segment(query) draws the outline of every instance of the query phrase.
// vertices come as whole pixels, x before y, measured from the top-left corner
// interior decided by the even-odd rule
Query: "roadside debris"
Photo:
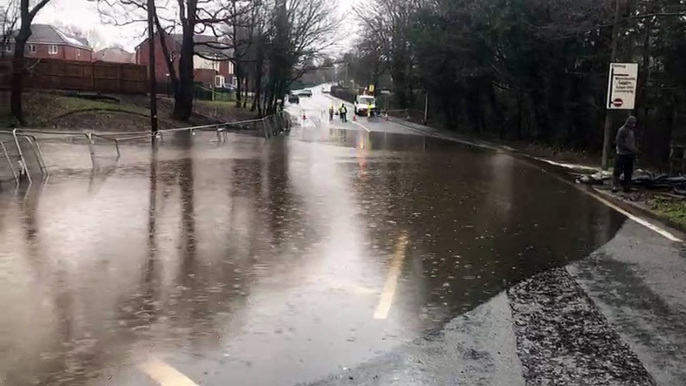
[[[637,187],[641,187],[648,190],[665,190],[670,191],[676,194],[686,196],[686,176],[681,176],[671,177],[665,174],[655,174],[647,172],[641,170],[637,170],[637,176],[632,179],[632,186]],[[590,185],[602,185],[607,181],[612,180],[612,173],[601,171],[591,175],[584,175],[577,178],[575,182]]]

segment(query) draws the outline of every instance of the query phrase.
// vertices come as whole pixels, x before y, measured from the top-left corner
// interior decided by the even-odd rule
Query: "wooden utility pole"
[[[611,146],[611,139],[613,135],[613,111],[605,104],[606,114],[604,128],[603,151],[602,150],[601,168],[604,170],[608,170],[609,166],[609,158],[612,151]],[[619,30],[620,12],[620,0],[615,0],[615,8],[612,35],[611,50],[610,65],[616,61],[617,55],[619,36],[620,28]],[[609,88],[606,92],[610,93]]]
[[[148,34],[149,64],[150,100],[150,109],[151,131],[155,135],[158,131],[157,102],[156,66],[154,21],[155,11],[155,0],[147,0],[148,16]]]

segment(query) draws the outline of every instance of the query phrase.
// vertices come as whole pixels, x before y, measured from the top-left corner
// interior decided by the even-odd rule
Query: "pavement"
[[[392,121],[328,122],[329,96],[317,94],[288,109],[306,115],[288,136],[269,140],[231,134],[227,143],[218,143],[211,132],[173,139],[156,148],[144,143],[122,145],[120,160],[112,158],[106,145],[96,147],[98,167],[91,171],[87,145],[49,140],[42,148],[52,172],[49,181],[0,193],[0,301],[5,311],[0,323],[0,384],[15,385],[534,385],[686,385],[686,279],[682,236],[673,230],[622,211],[536,163],[509,154],[425,135]]]

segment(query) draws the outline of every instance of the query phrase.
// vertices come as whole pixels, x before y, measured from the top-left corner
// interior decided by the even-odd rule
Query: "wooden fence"
[[[148,91],[147,72],[147,67],[143,65],[120,63],[95,62],[66,61],[54,59],[27,59],[28,74],[25,79],[25,87],[32,89],[49,89],[128,94],[144,94]],[[10,88],[13,70],[11,59],[3,57],[0,61],[0,88]]]

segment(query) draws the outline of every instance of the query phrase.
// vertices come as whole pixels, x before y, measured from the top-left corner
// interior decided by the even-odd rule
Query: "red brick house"
[[[87,39],[80,37],[70,35],[50,25],[40,24],[31,25],[32,35],[27,42],[26,46],[25,55],[28,58],[55,59],[77,61],[92,61],[93,50],[90,45]],[[5,55],[11,55],[14,51],[14,38],[9,43],[3,47]]]
[[[93,61],[99,61],[113,63],[135,63],[134,58],[134,54],[120,47],[108,47],[93,53]]]
[[[230,48],[222,48],[221,44],[216,42],[216,38],[205,35],[195,35],[194,39],[196,43],[194,62],[194,81],[202,84],[206,87],[235,87],[234,66],[230,60],[231,56]],[[159,82],[165,83],[169,82],[169,73],[160,41],[160,36],[156,35],[155,41],[156,77]],[[177,72],[181,48],[182,34],[170,34],[166,36],[166,43],[171,55]],[[147,39],[135,48],[135,64],[149,65],[149,43]]]

